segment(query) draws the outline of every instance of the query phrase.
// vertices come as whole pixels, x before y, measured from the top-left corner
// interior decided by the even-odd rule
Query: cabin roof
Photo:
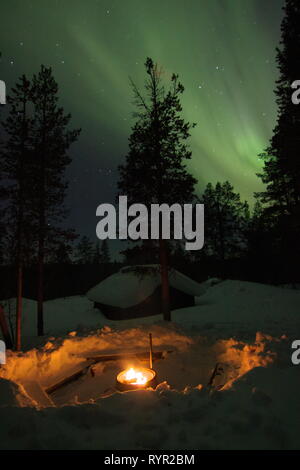
[[[92,288],[87,293],[87,297],[94,302],[121,308],[127,308],[138,304],[150,296],[161,283],[159,265],[140,265],[134,266],[123,267],[120,271],[108,277]],[[176,270],[172,269],[169,272],[169,280],[170,286],[191,296],[201,296],[205,291],[204,287],[199,284],[185,275]]]

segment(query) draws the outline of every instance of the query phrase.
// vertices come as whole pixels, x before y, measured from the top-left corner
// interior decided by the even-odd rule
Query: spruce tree
[[[98,265],[102,264],[101,263],[101,257],[100,246],[100,242],[101,241],[97,240],[94,246],[93,259],[93,264]]]
[[[103,240],[101,245],[100,254],[101,263],[108,265],[111,261],[110,253],[108,243],[106,238],[105,240]]]
[[[4,216],[6,236],[6,242],[9,239],[13,242],[10,247],[11,251],[11,261],[16,265],[17,275],[16,285],[17,289],[16,296],[17,300],[16,305],[16,321],[15,346],[18,351],[21,347],[21,324],[22,302],[23,278],[23,269],[25,254],[25,239],[29,236],[30,240],[29,244],[32,243],[32,229],[30,202],[29,203],[30,174],[29,170],[32,147],[33,124],[33,120],[30,116],[29,109],[30,103],[32,98],[30,81],[23,75],[12,90],[10,95],[7,99],[7,104],[9,108],[9,114],[5,122],[2,123],[6,134],[6,138],[1,146],[1,169],[2,175],[7,181],[5,188],[2,192],[2,196],[5,200],[5,211]]]
[[[247,244],[247,234],[249,218],[249,208],[247,202],[242,202],[239,194],[235,192],[233,186],[227,181],[223,183],[217,183],[215,187],[210,183],[206,187],[201,199],[201,203],[205,205],[205,234],[206,238],[204,247],[206,254],[211,255],[221,261],[239,256],[246,250]]]
[[[192,202],[194,197],[194,187],[197,181],[188,172],[186,168],[186,161],[192,157],[187,142],[190,130],[194,125],[184,121],[181,115],[182,108],[180,101],[180,97],[184,90],[183,85],[179,82],[178,75],[173,74],[168,89],[164,83],[162,71],[149,57],[145,64],[147,76],[144,95],[132,81],[136,110],[136,120],[129,139],[129,150],[124,164],[119,167],[120,172],[119,189],[121,194],[127,196],[130,204],[136,202],[145,204],[148,208],[151,203],[163,204],[184,203]],[[168,275],[167,243],[160,234],[159,241],[159,254],[162,284],[162,309],[165,320],[171,320]]]
[[[31,199],[33,203],[33,217],[36,223],[38,251],[37,255],[38,275],[37,302],[37,325],[38,335],[44,335],[43,316],[44,280],[44,265],[47,253],[47,243],[53,234],[53,230],[59,225],[66,215],[64,204],[67,186],[65,178],[65,171],[67,166],[71,161],[68,151],[71,144],[77,140],[80,130],[69,130],[68,126],[71,118],[70,114],[65,114],[64,109],[58,105],[58,86],[53,76],[51,68],[41,67],[40,72],[33,76],[32,87],[32,100],[34,108],[34,117],[33,156],[31,169],[32,173],[32,190]]]
[[[92,264],[95,258],[94,259],[95,254],[93,244],[91,240],[86,236],[82,236],[79,241],[76,248],[76,263],[79,264]],[[101,259],[101,254],[100,257]]]
[[[292,103],[292,83],[299,78],[300,68],[300,27],[300,5],[298,0],[285,0],[284,15],[281,27],[281,41],[280,46],[277,50],[277,56],[276,60],[279,71],[279,77],[276,83],[276,101],[278,109],[277,120],[269,146],[262,155],[264,162],[263,172],[259,175],[266,186],[265,191],[257,194],[264,206],[268,218],[272,215],[275,226],[274,237],[278,237],[277,249],[273,255],[287,257],[292,261],[296,257],[294,252],[297,248],[300,234],[300,160],[299,156],[300,150],[300,106]]]

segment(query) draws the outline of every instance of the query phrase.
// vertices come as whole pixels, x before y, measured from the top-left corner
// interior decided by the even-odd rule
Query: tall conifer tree
[[[194,197],[194,188],[196,181],[186,168],[186,161],[191,158],[191,152],[188,147],[187,140],[190,134],[190,130],[194,125],[184,121],[181,115],[182,107],[179,99],[184,90],[184,88],[178,79],[178,75],[172,74],[169,89],[165,88],[162,72],[152,59],[148,58],[145,64],[147,79],[145,85],[145,97],[139,90],[136,85],[132,82],[133,91],[137,110],[136,115],[137,119],[129,139],[129,152],[126,157],[125,163],[119,167],[120,171],[119,189],[122,195],[126,195],[130,203],[139,202],[148,206],[152,203],[162,204],[185,203],[192,202]],[[171,320],[168,275],[167,244],[159,234],[159,254],[162,284],[162,309],[165,320]]]
[[[263,172],[259,175],[266,186],[266,190],[256,195],[264,205],[268,217],[273,216],[274,234],[272,243],[275,248],[274,255],[279,255],[291,260],[296,258],[294,252],[299,244],[300,226],[300,105],[295,105],[292,101],[292,95],[294,91],[292,87],[293,82],[300,79],[300,4],[298,0],[285,0],[284,15],[281,27],[282,38],[280,46],[277,50],[277,63],[279,71],[279,77],[275,91],[278,110],[277,121],[269,146],[262,155],[264,162]]]
[[[32,98],[34,109],[34,119],[33,154],[31,169],[32,184],[33,218],[36,222],[38,252],[37,255],[38,275],[37,298],[37,325],[38,335],[44,335],[43,312],[44,284],[44,265],[47,253],[47,242],[51,242],[51,238],[63,235],[62,231],[57,227],[67,214],[64,205],[67,186],[65,178],[65,171],[67,166],[71,161],[68,151],[71,144],[77,140],[80,130],[69,130],[68,126],[71,118],[70,114],[65,114],[64,109],[58,105],[58,86],[53,76],[51,68],[41,67],[40,72],[32,78]]]

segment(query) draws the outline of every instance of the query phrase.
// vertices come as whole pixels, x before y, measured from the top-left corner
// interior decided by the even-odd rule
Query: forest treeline
[[[192,156],[188,141],[195,125],[182,119],[181,96],[185,89],[175,73],[167,84],[158,66],[149,57],[145,64],[145,86],[143,92],[131,81],[136,111],[135,120],[129,140],[129,150],[119,169],[118,194],[127,194],[130,203],[203,203],[205,207],[205,245],[201,251],[185,251],[181,240],[165,242],[160,233],[159,240],[138,242],[124,248],[122,264],[160,263],[162,273],[162,302],[165,319],[171,319],[168,304],[168,266],[175,267],[199,281],[214,276],[280,284],[299,282],[300,240],[300,106],[294,105],[291,99],[291,86],[300,69],[300,32],[300,10],[296,0],[286,0],[281,30],[282,38],[277,54],[279,77],[276,83],[277,122],[269,143],[259,157],[263,160],[263,168],[258,176],[264,184],[264,190],[254,195],[254,205],[244,201],[229,181],[207,182],[201,194],[197,191],[197,181],[185,165]],[[51,68],[43,66],[30,78],[23,75],[11,90],[7,99],[7,112],[1,123],[0,162],[1,177],[0,206],[0,273],[7,278],[2,284],[2,297],[14,295],[17,299],[16,344],[20,344],[20,327],[24,290],[37,300],[37,333],[43,335],[43,301],[58,292],[62,295],[78,294],[90,285],[73,283],[74,289],[68,283],[73,276],[69,273],[93,272],[90,283],[95,283],[121,266],[111,259],[109,242],[96,242],[64,227],[68,212],[64,203],[68,185],[65,176],[66,168],[71,163],[70,148],[79,139],[80,129],[72,129],[70,115],[59,105],[59,89]],[[201,154],[192,157],[201,160]]]

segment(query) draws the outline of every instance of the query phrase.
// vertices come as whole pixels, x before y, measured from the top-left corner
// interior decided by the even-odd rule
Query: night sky
[[[182,100],[185,119],[198,124],[192,132],[191,145],[194,155],[188,166],[199,181],[198,188],[199,193],[208,182],[229,180],[245,199],[251,200],[253,192],[261,188],[261,182],[255,175],[261,166],[258,155],[267,145],[275,122],[276,110],[273,90],[277,72],[275,64],[275,48],[279,43],[283,1],[279,0],[97,0],[12,0],[1,3],[0,50],[2,54],[0,66],[0,79],[5,80],[8,90],[22,73],[31,74],[38,71],[41,63],[52,68],[60,89],[61,104],[72,114],[72,127],[83,127],[80,139],[71,149],[73,161],[66,174],[70,182],[67,202],[72,210],[68,222],[82,234],[94,236],[96,223],[95,210],[101,202],[113,202],[116,192],[117,166],[126,155],[127,141],[133,121],[132,93],[129,84],[130,75],[138,85],[143,86],[145,57],[149,56],[163,66],[166,79],[175,71],[186,88]]]

